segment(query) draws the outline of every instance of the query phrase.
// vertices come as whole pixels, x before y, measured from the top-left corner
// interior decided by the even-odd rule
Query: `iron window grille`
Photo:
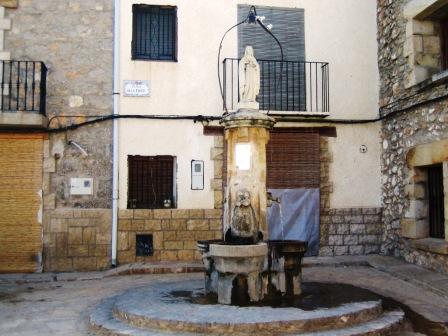
[[[6,60],[0,62],[0,111],[17,112],[17,111],[35,113],[46,114],[46,92],[47,68],[43,62]]]
[[[150,209],[171,208],[175,208],[174,173],[174,164],[175,158],[172,156],[128,156],[128,209]]]
[[[156,60],[177,61],[177,7],[145,5],[133,5],[133,29],[132,52],[132,59],[151,60]]]

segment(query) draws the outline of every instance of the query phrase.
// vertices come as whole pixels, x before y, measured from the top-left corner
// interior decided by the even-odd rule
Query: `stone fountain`
[[[254,56],[253,48],[248,46],[239,64],[239,85],[240,97],[237,111],[223,116],[221,123],[225,129],[225,140],[227,144],[227,178],[223,222],[224,241],[200,241],[197,246],[201,252],[206,270],[206,291],[218,294],[218,303],[227,304],[237,301],[249,300],[256,303],[268,295],[297,295],[301,293],[301,259],[306,251],[307,243],[297,241],[270,241],[266,216],[268,204],[273,200],[268,195],[266,187],[266,148],[270,135],[270,129],[275,125],[275,120],[259,110],[259,105],[256,99],[260,89],[260,67]]]
[[[259,92],[260,76],[259,68],[250,46],[240,64],[240,102],[237,112],[224,115],[221,122],[224,126],[228,151],[226,200],[223,222],[224,240],[203,241],[197,242],[205,267],[205,294],[200,283],[202,279],[192,278],[151,280],[147,286],[132,288],[124,293],[107,298],[94,308],[90,314],[90,328],[100,335],[130,335],[187,336],[203,334],[218,335],[290,335],[294,334],[341,335],[387,335],[402,328],[404,313],[399,309],[383,311],[381,299],[368,293],[369,300],[365,301],[366,293],[353,295],[362,299],[352,300],[348,294],[349,287],[341,297],[341,289],[337,285],[329,293],[324,284],[318,290],[319,294],[314,294],[307,283],[302,297],[301,262],[307,247],[305,242],[270,239],[266,216],[267,207],[274,201],[266,191],[266,164],[265,149],[274,120],[261,112],[255,99]],[[309,304],[314,301],[315,306],[309,311]],[[308,307],[306,311],[300,307]]]

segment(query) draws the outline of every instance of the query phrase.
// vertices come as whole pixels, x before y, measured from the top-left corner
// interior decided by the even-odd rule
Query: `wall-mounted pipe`
[[[113,172],[112,183],[112,221],[111,262],[112,266],[117,266],[117,246],[118,224],[118,199],[119,195],[118,188],[119,173],[118,168],[119,145],[118,126],[119,128],[118,118],[113,118],[113,157],[112,168]],[[114,0],[114,40],[113,80],[113,115],[119,115],[119,100],[120,96],[119,92],[120,84],[119,86],[120,52],[120,0]]]
[[[76,142],[72,140],[69,140],[68,143],[68,145],[72,145],[78,149],[83,155],[87,157],[88,155],[87,151],[80,145]]]

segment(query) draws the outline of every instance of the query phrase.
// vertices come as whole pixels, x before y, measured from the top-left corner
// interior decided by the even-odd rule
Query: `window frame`
[[[127,209],[173,209],[177,208],[177,186],[176,182],[177,168],[177,160],[175,156],[165,155],[157,155],[153,156],[147,155],[128,155],[127,160],[128,166],[127,189]],[[131,197],[138,197],[139,190],[135,189],[132,185],[136,183],[148,184],[150,180],[149,177],[143,177],[143,171],[150,169],[150,166],[137,168],[134,164],[159,160],[158,164],[161,164],[168,159],[172,161],[171,179],[172,179],[171,186],[172,188],[170,192],[171,206],[167,208],[163,204],[163,195],[157,195],[156,198],[161,197],[161,202],[154,202],[151,206],[148,198],[146,202],[145,199],[149,197],[144,197],[140,200]],[[140,170],[140,174],[135,174],[130,171],[133,169]],[[146,189],[142,189],[145,195],[150,193],[150,191]],[[161,174],[159,174],[154,178],[158,181]],[[153,185],[154,189],[158,189],[162,187]],[[137,201],[132,205],[134,199]]]
[[[178,62],[178,27],[177,6],[152,5],[140,4],[134,4],[132,7],[132,31],[131,54],[131,59],[135,61],[147,61],[170,62]],[[171,58],[166,58],[154,57],[150,55],[143,55],[137,53],[137,19],[136,21],[137,12],[140,11],[149,12],[154,8],[158,8],[159,10],[164,8],[173,10],[173,21],[172,44],[173,54]]]

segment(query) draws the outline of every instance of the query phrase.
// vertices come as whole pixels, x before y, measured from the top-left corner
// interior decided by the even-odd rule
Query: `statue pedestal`
[[[266,145],[269,140],[270,129],[274,126],[275,120],[267,115],[253,109],[242,109],[234,113],[230,113],[222,118],[221,123],[225,128],[225,139],[227,143],[227,186],[225,194],[226,200],[224,208],[223,228],[226,241],[239,237],[242,241],[235,240],[232,242],[255,244],[261,239],[268,239],[268,230],[266,220],[267,203],[266,180]],[[247,199],[241,199],[243,193]],[[244,152],[239,151],[244,148]],[[242,223],[246,218],[246,223]]]

